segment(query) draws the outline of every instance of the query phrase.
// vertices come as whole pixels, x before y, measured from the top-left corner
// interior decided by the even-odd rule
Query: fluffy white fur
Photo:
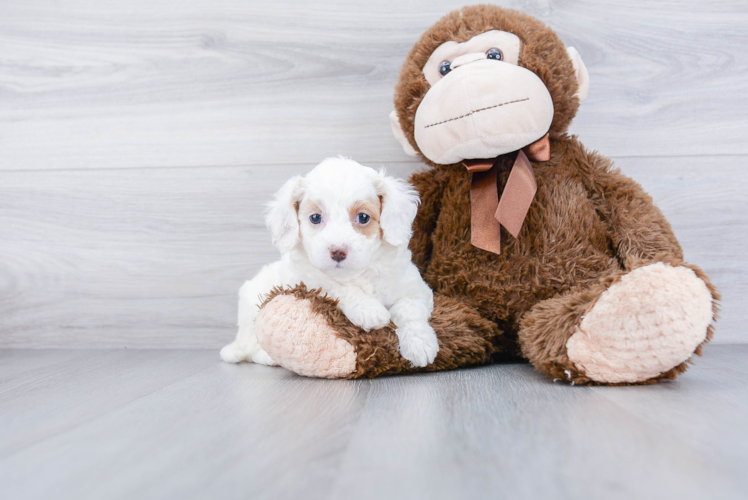
[[[405,182],[342,157],[325,160],[304,177],[296,176],[285,183],[269,205],[266,220],[274,243],[281,252],[281,260],[263,267],[256,276],[241,287],[239,294],[238,334],[235,341],[221,349],[222,360],[234,363],[244,361],[273,365],[274,361],[258,344],[254,331],[254,323],[264,296],[275,286],[292,286],[303,282],[310,288],[319,288],[329,296],[338,300],[340,309],[352,323],[368,331],[385,326],[391,321],[395,324],[401,355],[415,366],[422,367],[434,361],[439,348],[436,336],[428,321],[433,309],[433,295],[413,263],[407,246],[412,234],[412,225],[419,201],[417,193]],[[369,214],[373,220],[378,215],[380,230],[366,236],[351,208],[373,199],[381,207],[381,214]],[[332,249],[347,248],[346,258],[339,262],[333,259]],[[321,223],[313,224],[305,207],[318,207],[312,211],[321,215]]]

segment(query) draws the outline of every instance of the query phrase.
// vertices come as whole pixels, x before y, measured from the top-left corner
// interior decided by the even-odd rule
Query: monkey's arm
[[[420,205],[413,226],[413,236],[409,244],[413,261],[423,276],[426,272],[431,258],[433,246],[432,236],[436,226],[441,207],[443,188],[438,171],[432,168],[412,175],[409,181],[420,194]]]
[[[682,261],[682,251],[668,222],[639,185],[611,168],[611,162],[597,154],[583,153],[569,158],[586,187],[599,215],[608,228],[611,245],[622,269],[582,289],[539,302],[523,316],[519,336],[522,352],[536,368],[552,377],[579,383],[645,383],[674,378],[685,370],[692,353],[700,354],[702,346],[711,339],[719,295],[703,271]]]
[[[586,185],[601,217],[608,227],[613,248],[623,269],[629,271],[637,267],[655,262],[673,263],[683,261],[683,252],[670,224],[659,209],[655,206],[652,199],[639,184],[613,168],[610,160],[595,153],[586,153],[587,162],[581,170]]]

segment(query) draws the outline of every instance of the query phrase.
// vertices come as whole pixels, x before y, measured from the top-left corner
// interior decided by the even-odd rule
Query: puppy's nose
[[[337,262],[340,262],[346,259],[348,247],[344,245],[345,246],[334,246],[334,245],[330,247],[330,254],[332,259]]]

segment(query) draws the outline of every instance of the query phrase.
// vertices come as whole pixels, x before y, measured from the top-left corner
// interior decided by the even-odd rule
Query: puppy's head
[[[417,193],[406,183],[345,158],[331,158],[322,162],[304,177],[296,176],[287,181],[270,204],[266,220],[276,246],[284,253],[300,247],[314,267],[327,272],[345,274],[362,270],[368,267],[382,243],[395,246],[405,246],[409,242],[419,199]]]

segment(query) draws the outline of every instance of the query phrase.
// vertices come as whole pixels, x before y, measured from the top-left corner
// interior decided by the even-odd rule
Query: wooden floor
[[[299,377],[281,368],[220,363],[215,350],[0,350],[0,499],[84,499],[361,498],[462,498],[719,499],[746,498],[748,483],[748,345],[709,347],[693,368],[676,382],[644,387],[576,387],[548,381],[526,365],[497,365],[451,372],[359,381],[328,381]]]

